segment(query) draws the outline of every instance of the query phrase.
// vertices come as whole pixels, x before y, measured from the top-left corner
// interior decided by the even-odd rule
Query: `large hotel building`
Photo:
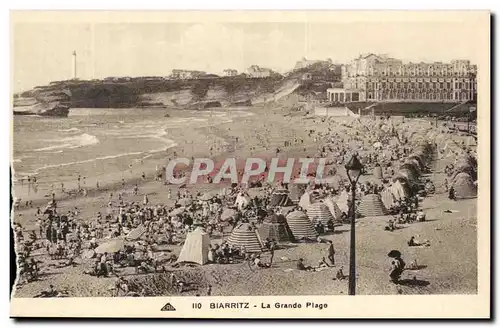
[[[360,56],[342,67],[342,80],[343,88],[333,88],[327,90],[328,100],[332,102],[374,101],[393,102],[461,102],[476,100],[477,86],[476,78],[477,66],[472,64],[467,60],[454,60],[449,63],[436,62],[432,63],[404,63],[400,60],[383,55],[368,54]]]

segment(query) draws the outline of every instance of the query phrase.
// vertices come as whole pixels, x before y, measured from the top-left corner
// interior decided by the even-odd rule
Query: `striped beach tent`
[[[282,215],[278,215],[273,213],[264,219],[262,226],[258,229],[258,233],[261,241],[268,239],[274,240],[273,239],[279,243],[288,242],[293,242],[294,238],[292,232],[287,223],[286,218]]]
[[[474,183],[473,180],[469,174],[462,172],[456,175],[453,181],[452,185],[455,191],[456,198],[472,198],[477,197],[477,188]]]
[[[342,212],[340,208],[332,197],[327,197],[323,202],[328,208],[330,212],[334,219],[334,220],[339,221],[341,220]]]
[[[407,198],[408,196],[407,188],[405,187],[401,181],[399,179],[395,181],[394,182],[389,189],[393,195],[396,200],[402,200]]]
[[[396,204],[396,199],[390,189],[386,189],[381,192],[381,199],[386,209],[390,209],[392,207]]]
[[[285,189],[276,189],[271,195],[269,205],[273,207],[280,206],[287,206],[292,205],[292,202],[289,197],[289,191]]]
[[[314,203],[309,206],[306,213],[309,218],[313,224],[314,225],[315,225],[319,222],[326,226],[328,222],[328,221],[332,220],[333,221],[334,219],[327,205],[321,202],[317,202],[319,203]]]
[[[358,207],[359,213],[365,217],[371,217],[388,215],[388,212],[383,203],[379,194],[368,194],[363,197]]]
[[[296,240],[305,239],[317,239],[317,233],[314,228],[313,225],[305,213],[301,211],[293,211],[286,216],[286,220],[291,230],[293,235]]]
[[[256,230],[248,223],[241,223],[235,227],[231,233],[228,239],[228,244],[245,249],[245,251],[249,253],[262,252],[262,243],[258,234]]]

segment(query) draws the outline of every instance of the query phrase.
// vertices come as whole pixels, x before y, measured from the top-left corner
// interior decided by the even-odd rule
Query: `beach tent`
[[[208,234],[201,227],[197,227],[194,231],[188,233],[187,235],[179,256],[177,262],[180,263],[184,262],[195,263],[202,265],[208,262],[208,254],[210,243],[210,239]]]
[[[456,175],[453,181],[452,185],[455,191],[456,198],[473,198],[477,196],[477,188],[473,180],[469,174],[462,172]]]
[[[273,207],[280,206],[287,206],[292,205],[292,201],[289,197],[289,191],[285,189],[276,189],[271,195],[269,205]]]
[[[306,213],[309,218],[313,224],[314,225],[315,225],[319,222],[326,226],[330,220],[334,221],[334,218],[331,213],[330,210],[327,205],[321,202],[317,202],[319,203],[314,203],[309,206]]]
[[[293,202],[297,202],[301,199],[300,198],[304,193],[306,189],[306,185],[304,184],[299,184],[295,183],[293,184],[289,184],[289,185],[290,192],[288,196]]]
[[[380,165],[378,165],[374,167],[373,172],[374,177],[378,179],[383,179],[383,175],[382,168]]]
[[[314,228],[313,225],[305,213],[301,211],[293,211],[286,216],[286,220],[291,230],[293,235],[296,240],[304,239],[317,239],[317,233]]]
[[[388,212],[383,203],[379,194],[368,194],[363,197],[358,207],[359,213],[365,217],[371,217],[388,215]]]
[[[407,185],[405,180],[403,179],[396,179],[390,187],[389,189],[390,191],[393,195],[396,200],[402,200],[407,198],[409,194],[408,185]]]
[[[228,239],[228,244],[232,245],[237,247],[244,248],[247,253],[262,252],[262,243],[258,234],[256,230],[248,223],[241,223],[234,228],[230,235]]]
[[[473,157],[467,154],[463,154],[457,158],[455,165],[455,172],[458,173],[462,172],[466,173],[470,175],[473,180],[477,177],[477,160]]]
[[[347,213],[348,213],[349,209],[349,205],[348,201],[350,198],[350,196],[347,191],[343,190],[339,196],[335,198],[336,203],[342,212]]]
[[[259,229],[258,228],[258,232],[261,242],[268,238],[275,241],[279,243],[290,242],[294,242],[294,238],[291,230],[287,223],[286,218],[282,215],[272,214],[265,218],[263,223]]]
[[[249,197],[241,193],[239,193],[235,201],[235,206],[240,210],[241,210],[247,206],[250,202],[250,201]]]
[[[306,209],[310,206],[313,201],[311,194],[313,192],[309,191],[306,191],[301,197],[298,205],[304,209]]]
[[[390,189],[386,189],[381,192],[381,199],[386,209],[389,209],[396,205],[396,199],[391,190]]]
[[[340,208],[332,197],[327,197],[323,202],[328,208],[330,212],[334,219],[334,220],[339,221],[341,220],[342,212]]]

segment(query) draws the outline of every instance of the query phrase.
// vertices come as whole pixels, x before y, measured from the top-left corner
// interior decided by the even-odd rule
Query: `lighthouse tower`
[[[77,79],[77,56],[76,51],[73,51],[72,56],[72,77],[73,79]]]

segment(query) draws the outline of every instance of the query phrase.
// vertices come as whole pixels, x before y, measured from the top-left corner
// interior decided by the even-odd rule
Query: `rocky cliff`
[[[71,108],[135,108],[146,107],[207,108],[207,106],[248,106],[255,102],[259,102],[271,98],[291,82],[280,77],[257,79],[248,78],[244,76],[235,77],[219,77],[207,79],[189,80],[172,80],[159,77],[125,78],[117,78],[87,81],[77,80],[53,82],[46,86],[40,86],[17,95],[14,100],[15,111],[27,104],[40,107],[46,106],[67,106]]]

